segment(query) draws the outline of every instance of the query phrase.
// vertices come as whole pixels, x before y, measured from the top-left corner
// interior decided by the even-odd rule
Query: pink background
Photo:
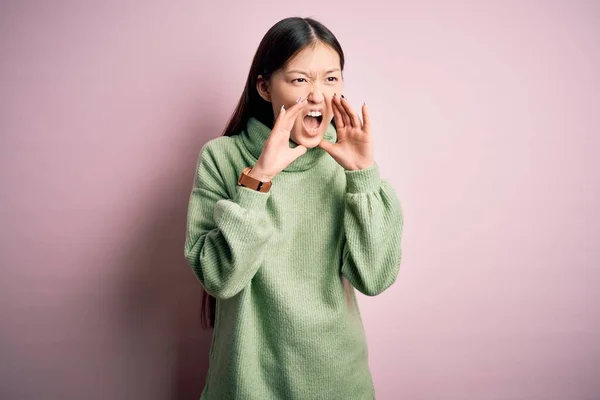
[[[404,257],[397,283],[380,297],[360,297],[378,400],[600,400],[600,219],[598,211],[600,191],[600,7],[598,2],[468,2],[346,1],[310,2],[178,2],[162,0],[145,2],[3,1],[0,6],[0,266],[0,395],[1,399],[198,399],[204,382],[210,333],[199,330],[200,286],[183,257],[186,209],[199,147],[219,135],[242,89],[253,53],[266,30],[279,19],[293,15],[317,17],[335,32],[347,52],[346,95],[357,108],[366,99],[373,116],[376,158],[383,174],[395,186],[405,209]]]

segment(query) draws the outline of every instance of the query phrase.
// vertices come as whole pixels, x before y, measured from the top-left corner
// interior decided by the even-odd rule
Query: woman
[[[185,255],[206,293],[213,301],[213,338],[206,384],[201,399],[208,400],[238,399],[251,400],[285,399],[364,400],[375,398],[362,322],[353,287],[370,297],[383,292],[396,280],[401,259],[402,209],[391,185],[380,177],[378,167],[373,158],[372,136],[366,104],[362,105],[362,121],[342,94],[344,54],[335,36],[322,24],[310,18],[287,18],[277,23],[268,31],[257,49],[242,96],[223,136],[208,141],[200,150],[195,181],[189,204]]]

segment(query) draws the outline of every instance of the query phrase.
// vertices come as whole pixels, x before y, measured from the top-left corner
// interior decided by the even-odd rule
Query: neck
[[[253,117],[248,120],[246,128],[240,133],[240,137],[244,145],[252,154],[257,160],[261,154],[265,142],[270,134],[272,129]],[[309,169],[315,166],[323,157],[328,156],[327,152],[318,147],[313,148],[307,148],[307,152],[296,159],[286,167],[282,171],[301,171]],[[334,126],[330,123],[323,138],[325,140],[335,143],[337,139],[337,134]],[[290,148],[294,148],[298,145],[290,139],[289,144]]]

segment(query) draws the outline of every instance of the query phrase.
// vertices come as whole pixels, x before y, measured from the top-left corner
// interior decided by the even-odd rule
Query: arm
[[[185,246],[185,256],[207,293],[216,298],[230,298],[237,294],[249,284],[261,265],[265,248],[274,231],[266,212],[266,204],[271,192],[263,193],[237,185],[232,199],[228,198],[223,180],[211,154],[210,148],[205,145],[200,153],[196,173],[195,182],[189,200]]]
[[[403,226],[403,211],[393,188],[387,181],[380,178],[378,166],[375,162],[371,167],[358,170],[344,170],[346,177],[346,192],[344,196],[345,207],[344,214],[344,226],[345,240],[343,248],[341,272],[355,288],[366,295],[373,296],[380,294],[394,283],[398,274],[402,256],[401,241]]]

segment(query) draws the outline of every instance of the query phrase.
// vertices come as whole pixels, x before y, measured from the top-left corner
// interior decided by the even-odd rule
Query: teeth
[[[311,111],[307,114],[308,116],[317,117],[322,116],[322,113],[319,111]]]

